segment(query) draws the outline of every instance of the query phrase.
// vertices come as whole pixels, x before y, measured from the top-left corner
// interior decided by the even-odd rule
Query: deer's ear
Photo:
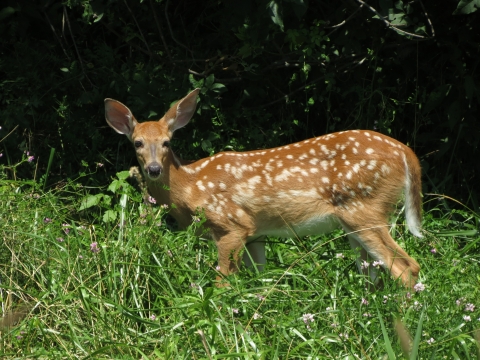
[[[131,112],[128,107],[127,107],[118,101],[111,99],[107,98],[104,102],[105,102],[105,117],[108,124],[118,133],[126,135],[131,141],[134,128],[137,124],[136,120]]]
[[[184,127],[190,120],[194,114],[196,109],[197,99],[198,94],[200,90],[197,88],[191,92],[186,96],[171,107],[168,111],[165,116],[165,120],[166,120],[170,131],[173,132],[180,128]]]

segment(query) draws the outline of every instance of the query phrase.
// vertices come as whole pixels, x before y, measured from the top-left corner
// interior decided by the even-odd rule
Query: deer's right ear
[[[137,122],[130,110],[126,106],[119,102],[112,99],[108,98],[104,100],[105,104],[105,117],[108,124],[118,133],[126,135],[131,141],[134,128],[137,124]]]

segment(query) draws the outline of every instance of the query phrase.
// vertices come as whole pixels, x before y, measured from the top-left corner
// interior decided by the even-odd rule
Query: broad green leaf
[[[452,13],[455,15],[462,14],[464,15],[469,14],[475,12],[479,7],[480,9],[480,0],[461,0],[458,4],[456,10]]]
[[[104,195],[102,194],[99,194],[95,195],[89,195],[82,199],[81,204],[78,210],[80,211],[97,205],[102,197]]]

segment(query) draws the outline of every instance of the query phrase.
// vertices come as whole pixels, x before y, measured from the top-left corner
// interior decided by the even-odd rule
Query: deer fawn
[[[344,229],[353,248],[360,248],[361,259],[366,260],[368,255],[389,270],[395,279],[400,278],[407,288],[415,284],[420,269],[419,264],[404,251],[389,234],[388,217],[404,190],[406,218],[409,230],[417,237],[421,237],[421,171],[419,161],[411,149],[398,141],[376,132],[356,130],[335,133],[272,149],[243,152],[223,152],[195,162],[186,162],[176,156],[170,147],[170,141],[175,131],[187,125],[195,111],[199,89],[195,89],[169,109],[159,121],[137,122],[132,113],[124,104],[112,99],[105,99],[106,122],[117,132],[126,135],[133,144],[150,193],[160,204],[175,205],[170,212],[182,228],[191,223],[193,215],[200,209],[205,213],[206,223],[217,246],[220,272],[225,275],[238,272],[242,251],[246,248],[243,258],[247,266],[251,266],[253,261],[261,271],[265,263],[265,243],[258,240],[267,235],[286,237],[301,236],[327,233],[340,226]],[[372,267],[369,274],[376,276]],[[362,262],[357,258],[359,269]]]

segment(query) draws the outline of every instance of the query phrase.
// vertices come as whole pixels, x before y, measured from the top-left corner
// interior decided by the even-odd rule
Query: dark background
[[[222,150],[246,150],[272,147],[331,132],[349,129],[372,129],[389,135],[411,146],[420,158],[423,168],[424,193],[445,194],[478,210],[479,145],[480,55],[480,18],[474,1],[345,1],[187,0],[169,1],[147,0],[124,0],[18,1],[6,0],[0,6],[0,139],[1,164],[10,167],[7,173],[11,179],[31,178],[33,169],[37,181],[47,189],[86,173],[94,173],[80,178],[87,186],[107,185],[114,173],[136,163],[133,149],[126,138],[115,133],[104,121],[103,98],[111,97],[128,105],[139,120],[160,118],[173,101],[180,99],[195,87],[202,87],[199,111],[190,124],[176,133],[173,145],[177,154],[196,160]],[[26,150],[36,158],[33,162],[11,167],[25,157]],[[52,147],[56,150],[48,168]]]

